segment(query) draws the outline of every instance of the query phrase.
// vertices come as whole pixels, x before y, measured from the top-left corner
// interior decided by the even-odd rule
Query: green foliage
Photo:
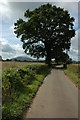
[[[67,50],[71,49],[70,48],[71,42],[71,38],[75,36],[75,30],[73,29],[74,23],[73,25],[74,19],[73,17],[70,17],[70,15],[68,11],[63,9],[59,7],[53,6],[50,4],[44,4],[46,5],[42,5],[34,10],[33,11],[27,10],[26,11],[24,15],[25,18],[27,18],[27,21],[22,20],[21,17],[15,24],[14,22],[15,28],[15,35],[16,33],[17,37],[21,37],[21,41],[23,42],[23,48],[27,54],[30,54],[31,56],[39,58],[39,57],[43,57],[45,56],[47,65],[48,64],[51,64],[51,60],[53,57],[54,59],[57,51],[60,55],[64,50],[68,49]]]
[[[29,105],[33,97],[37,91],[39,87],[42,83],[45,76],[50,72],[51,68],[48,68],[48,66],[42,65],[27,65],[26,67],[18,68],[16,68],[16,66],[13,68],[9,68],[3,71],[2,81],[3,85],[2,83],[3,96],[2,94],[3,99],[3,103],[2,110],[3,120],[20,120],[22,116],[22,114],[25,108],[29,107]]]
[[[60,62],[65,63],[66,62],[67,63],[69,59],[68,53],[67,55],[65,52],[60,52],[62,53],[58,52],[56,53],[55,54],[55,59],[56,63]]]

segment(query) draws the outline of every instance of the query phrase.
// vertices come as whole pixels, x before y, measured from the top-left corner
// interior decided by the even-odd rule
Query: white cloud
[[[15,24],[11,25],[9,29],[12,31],[14,30],[14,25]]]
[[[0,38],[0,45],[4,45],[8,43],[8,42],[9,41],[4,38]]]
[[[16,37],[16,34],[14,32],[14,24],[12,24],[9,28],[9,29],[14,36]]]
[[[42,0],[44,1],[40,0],[7,0],[10,2],[53,2],[53,0]],[[54,0],[54,2],[79,2],[79,0]]]
[[[6,45],[8,42],[6,39],[2,38],[0,38],[0,56],[2,56],[2,46]]]
[[[80,30],[77,30],[76,33],[75,37],[71,39],[71,48],[69,54],[73,59],[73,60],[77,60],[78,62],[79,58],[80,52],[80,46],[79,48],[80,44],[79,37],[80,39],[79,35],[80,37]]]
[[[6,4],[9,2],[6,0],[0,0],[1,3]]]
[[[15,44],[11,46],[13,47],[12,48],[16,51],[16,55],[18,56],[19,55],[24,55],[24,51],[21,45],[19,44]]]
[[[0,3],[0,13],[2,17],[6,22],[7,18],[9,21],[10,17],[11,11],[9,4],[7,0],[1,0]]]
[[[6,44],[2,46],[2,52],[7,52],[5,53],[9,52],[10,53],[14,53],[16,51],[8,44]]]
[[[12,58],[19,56],[26,56],[26,54],[25,54],[23,49],[21,45],[19,44],[11,44],[8,42],[9,41],[3,38],[1,39],[0,37],[0,54],[2,55],[3,59]]]
[[[71,48],[77,50],[78,50],[78,34],[79,30],[77,30],[76,33],[75,38],[74,36],[71,40]]]

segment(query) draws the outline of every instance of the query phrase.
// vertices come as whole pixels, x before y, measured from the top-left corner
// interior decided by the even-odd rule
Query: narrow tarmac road
[[[25,114],[24,118],[78,118],[78,89],[72,82],[64,73],[62,70],[57,69],[53,69],[49,75],[45,78],[43,85],[42,85],[37,93],[36,97],[35,97],[31,106],[26,114]]]

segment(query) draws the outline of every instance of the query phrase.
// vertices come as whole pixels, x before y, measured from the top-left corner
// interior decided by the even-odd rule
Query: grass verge
[[[45,77],[51,70],[52,69],[45,65],[27,65],[26,67],[22,68],[12,68],[6,69],[3,73],[2,81],[3,83],[2,87],[3,93],[3,97],[2,114],[2,120],[18,120],[22,119],[22,114],[26,107],[27,108],[28,108],[32,100],[32,99],[35,95],[40,85],[42,84]]]
[[[66,70],[64,70],[64,72],[76,85],[79,86],[80,89],[80,78],[79,73],[80,75],[79,66],[78,64],[70,64],[68,65]]]

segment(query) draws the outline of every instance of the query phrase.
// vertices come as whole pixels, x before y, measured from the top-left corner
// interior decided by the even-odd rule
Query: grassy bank
[[[79,77],[80,73],[79,69],[80,65],[76,64],[71,64],[69,65],[68,65],[66,70],[64,70],[65,73],[68,77],[69,75],[69,77],[76,85],[80,86],[80,75]]]
[[[3,93],[2,97],[3,95],[3,103],[2,108],[3,120],[20,120],[22,116],[22,114],[26,107],[27,108],[28,108],[32,100],[32,99],[35,95],[39,87],[43,82],[44,79],[46,75],[50,72],[51,68],[47,68],[49,67],[45,65],[40,65],[41,64],[37,65],[28,65],[25,67],[16,67],[5,69],[3,72],[2,80],[3,84],[2,87]]]

